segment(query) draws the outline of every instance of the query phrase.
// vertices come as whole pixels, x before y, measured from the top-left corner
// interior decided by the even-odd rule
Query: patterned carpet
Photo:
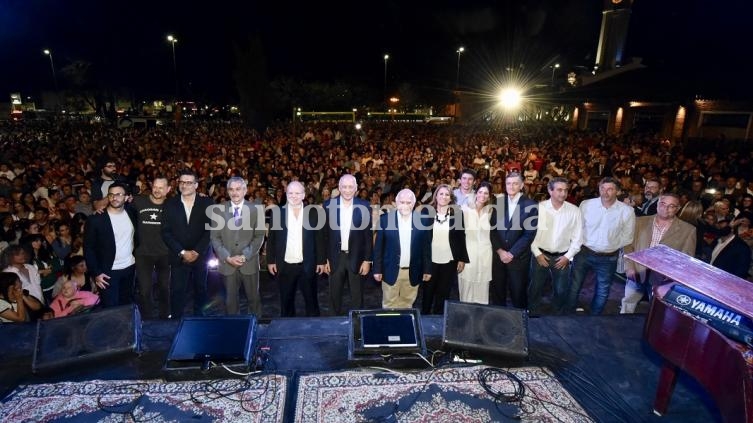
[[[168,422],[283,422],[287,384],[286,377],[277,375],[268,375],[246,379],[228,379],[196,382],[134,381],[106,381],[102,380],[21,386],[3,401],[0,413],[0,422],[149,422],[153,423]]]
[[[486,385],[494,392],[511,396],[523,386],[524,393],[520,401],[509,403],[495,400],[480,384],[479,375],[487,366],[445,368],[412,373],[396,373],[376,370],[310,374],[299,376],[295,417],[295,422],[394,422],[473,423],[515,421],[538,422],[589,422],[593,421],[547,368],[531,367],[506,369],[514,376],[510,378],[495,371],[486,374]]]

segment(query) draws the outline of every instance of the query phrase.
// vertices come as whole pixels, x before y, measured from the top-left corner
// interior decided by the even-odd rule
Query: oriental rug
[[[265,375],[246,379],[227,379],[206,381],[167,382],[159,380],[137,380],[69,382],[21,386],[3,400],[0,406],[0,422],[176,422],[283,422],[287,384],[287,377],[279,375]]]
[[[511,396],[522,384],[524,393],[521,400],[510,403],[495,400],[480,384],[479,375],[487,366],[469,367],[454,367],[407,373],[398,373],[374,370],[308,374],[299,376],[295,414],[295,422],[395,422],[470,423],[516,421],[541,422],[589,422],[593,421],[548,369],[539,367],[529,367],[505,369],[514,375],[512,379],[495,374],[485,376],[485,383],[493,392]]]

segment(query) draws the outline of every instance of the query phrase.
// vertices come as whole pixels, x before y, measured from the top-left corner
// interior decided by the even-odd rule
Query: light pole
[[[54,64],[52,53],[49,49],[42,50],[45,55],[49,56],[50,64],[52,72],[53,79],[54,81],[55,90],[57,93],[58,89],[58,85]]]
[[[456,83],[455,87],[457,88],[459,87],[460,67],[460,63],[461,55],[465,50],[466,49],[462,46],[456,50],[457,56],[457,68],[456,79]]]
[[[386,100],[387,78],[387,63],[389,58],[389,54],[384,54],[383,58],[384,60],[384,91],[383,96]]]
[[[177,66],[175,48],[175,43],[179,40],[172,35],[167,35],[167,41],[171,43],[172,49],[172,55],[174,72],[175,84],[175,94],[177,99],[179,91],[178,77],[177,72]]]
[[[554,87],[554,80],[555,70],[559,68],[560,67],[560,63],[556,63],[550,67],[552,67],[551,84],[551,86]]]

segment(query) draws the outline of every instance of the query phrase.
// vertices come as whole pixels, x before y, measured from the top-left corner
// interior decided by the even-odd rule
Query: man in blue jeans
[[[535,314],[539,313],[539,304],[547,277],[551,277],[553,294],[551,302],[552,311],[558,314],[563,313],[570,290],[571,262],[580,250],[582,242],[582,218],[580,209],[573,204],[565,201],[569,190],[567,178],[556,177],[549,181],[547,186],[550,199],[539,203],[538,228],[531,249],[533,258],[531,262],[531,278],[528,290],[529,309],[531,313]]]
[[[592,316],[601,314],[608,298],[613,277],[616,270],[620,251],[623,247],[633,242],[635,223],[635,213],[631,207],[617,200],[617,195],[620,188],[616,179],[609,177],[605,177],[599,183],[599,197],[583,201],[580,206],[583,222],[583,242],[580,252],[576,255],[573,265],[573,281],[569,294],[566,310],[573,313],[577,306],[578,299],[583,282],[589,270],[593,271],[596,284],[590,310]]]

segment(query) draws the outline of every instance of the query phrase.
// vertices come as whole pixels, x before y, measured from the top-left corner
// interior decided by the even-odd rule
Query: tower
[[[605,0],[598,47],[594,71],[598,72],[618,67],[622,65],[624,49],[627,37],[629,22],[633,0]]]

